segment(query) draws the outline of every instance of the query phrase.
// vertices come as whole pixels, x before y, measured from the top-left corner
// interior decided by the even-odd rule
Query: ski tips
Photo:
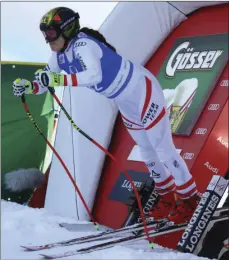
[[[54,259],[56,258],[45,254],[38,254],[44,258],[42,259]]]
[[[31,245],[23,246],[21,244],[20,248],[21,247],[27,251],[37,251],[47,249],[52,248],[52,244],[46,244],[48,245],[44,245],[36,246],[37,245],[32,246],[34,245],[30,246]]]
[[[23,246],[21,245],[19,246],[27,251],[33,251],[33,250],[26,246]]]

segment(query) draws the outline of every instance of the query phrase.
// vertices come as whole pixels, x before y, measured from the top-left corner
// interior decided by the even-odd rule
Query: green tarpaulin
[[[12,92],[12,82],[18,77],[30,80],[34,80],[34,73],[37,69],[44,68],[45,64],[25,63],[2,62],[1,67],[1,175],[2,179],[1,184],[1,193],[2,199],[14,201],[20,203],[27,202],[33,191],[26,191],[18,193],[13,193],[6,189],[4,183],[4,175],[9,172],[21,168],[38,168],[44,172],[44,162],[47,146],[41,135],[39,133],[29,119],[24,109],[20,98],[14,96]],[[41,95],[27,95],[26,99],[28,107],[33,117],[42,130],[46,137],[50,140],[53,128],[54,117],[53,106],[53,97],[47,92]]]

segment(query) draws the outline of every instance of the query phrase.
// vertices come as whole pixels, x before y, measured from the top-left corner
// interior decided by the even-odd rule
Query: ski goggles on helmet
[[[44,36],[47,43],[48,43],[52,42],[56,40],[60,37],[61,33],[61,32],[56,29],[52,28],[43,28],[45,29],[41,30]]]
[[[74,14],[74,15],[61,24],[55,24],[54,22],[51,24],[41,23],[40,25],[40,29],[42,32],[44,36],[47,43],[53,42],[59,38],[63,31],[70,23],[79,18],[79,14],[77,13]]]

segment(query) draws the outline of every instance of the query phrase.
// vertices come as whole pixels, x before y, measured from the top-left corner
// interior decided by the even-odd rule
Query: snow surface
[[[1,255],[2,259],[16,260],[17,259],[40,259],[39,253],[47,253],[51,254],[59,252],[63,252],[81,247],[85,247],[89,244],[76,245],[33,252],[26,252],[19,246],[31,244],[35,245],[64,240],[84,235],[90,234],[93,232],[72,232],[58,226],[58,224],[62,222],[75,223],[85,223],[66,218],[49,213],[46,209],[36,209],[15,203],[2,200],[1,205]],[[149,249],[148,244],[145,240],[113,247],[109,249],[97,251],[87,254],[68,257],[61,259],[114,259],[145,259],[156,260],[160,259],[181,260],[185,259],[196,260],[207,259],[188,254],[181,253],[155,245],[153,250]],[[149,251],[143,251],[143,249],[147,249]]]

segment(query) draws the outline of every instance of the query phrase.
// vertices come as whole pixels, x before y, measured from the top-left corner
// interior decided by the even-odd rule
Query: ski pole
[[[113,160],[116,164],[117,166],[117,161],[115,157],[106,149],[93,139],[81,129],[75,123],[65,108],[56,95],[55,92],[54,88],[50,87],[48,87],[49,91],[56,101],[68,119],[74,128],[81,134],[100,149]],[[144,216],[143,210],[138,192],[135,186],[131,177],[125,169],[123,172],[131,184],[136,197],[136,198],[140,212],[141,217],[143,222],[144,228],[147,238],[149,242],[150,247],[153,247],[153,245],[150,239],[148,230],[147,229],[147,225],[146,220]]]
[[[60,156],[52,145],[48,140],[36,122],[33,118],[27,106],[24,94],[21,97],[22,102],[25,110],[28,117],[40,134],[44,139],[53,152],[57,157],[67,173],[67,174],[71,181],[82,202],[86,210],[94,225],[97,231],[99,229],[99,225],[97,224],[88,207],[82,195],[71,174],[69,170],[65,164]]]

